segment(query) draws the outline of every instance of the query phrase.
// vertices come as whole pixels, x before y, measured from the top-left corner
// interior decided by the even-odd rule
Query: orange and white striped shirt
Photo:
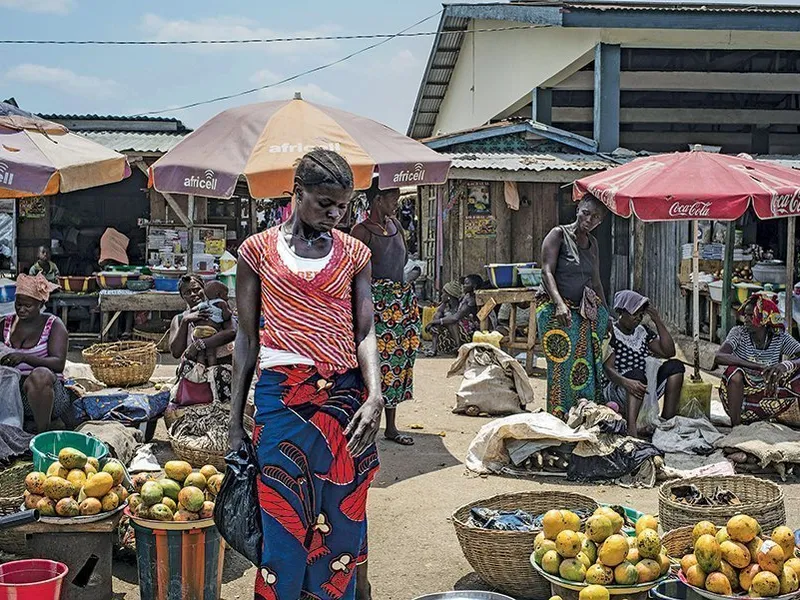
[[[289,269],[278,251],[279,226],[249,237],[243,242],[237,254],[259,275],[261,286],[261,311],[264,322],[260,337],[262,347],[289,352],[312,359],[323,378],[357,368],[353,313],[352,288],[354,278],[371,260],[370,250],[361,242],[337,230],[332,230],[333,243],[330,258],[325,267],[309,280]]]

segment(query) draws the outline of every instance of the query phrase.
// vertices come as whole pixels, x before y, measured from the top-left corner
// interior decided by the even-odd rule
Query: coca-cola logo
[[[800,213],[800,199],[798,196],[797,192],[790,194],[773,194],[770,201],[770,211],[773,216],[795,215]]]
[[[697,218],[704,218],[710,216],[711,202],[695,202],[690,204],[677,201],[670,206],[668,213],[670,217]]]

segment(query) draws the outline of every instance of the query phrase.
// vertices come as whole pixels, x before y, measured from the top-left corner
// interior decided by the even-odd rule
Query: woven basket
[[[669,531],[687,526],[693,526],[700,521],[706,520],[723,527],[731,517],[737,514],[748,514],[759,522],[763,530],[770,531],[780,525],[786,524],[786,512],[783,493],[779,486],[772,482],[750,476],[734,475],[736,476],[718,476],[687,478],[664,483],[659,490],[659,519],[664,530]],[[711,495],[717,487],[733,492],[743,504],[727,506],[691,506],[673,501],[671,497],[671,491],[674,486],[694,484],[703,494]]]
[[[83,358],[90,366],[93,374],[98,380],[111,387],[125,387],[144,384],[148,382],[152,376],[155,369],[157,356],[156,343],[141,341],[120,342],[96,344],[82,351]]]
[[[17,461],[7,468],[0,470],[0,492],[3,498],[11,498],[22,497],[25,491],[25,478],[30,472],[34,470],[32,461]],[[20,504],[17,504],[17,510]]]
[[[671,561],[676,562],[680,561],[685,555],[693,552],[694,545],[693,538],[693,526],[687,526],[669,531],[662,537],[662,546],[666,549],[667,554]]]
[[[213,465],[221,472],[225,473],[226,465],[224,460],[225,452],[218,452],[191,447],[170,436],[169,437],[170,443],[173,451],[179,458],[187,462],[196,468],[200,468],[205,465]]]
[[[473,507],[513,510],[520,509],[537,516],[553,509],[585,510],[594,511],[599,505],[591,498],[582,495],[566,492],[548,491],[544,492],[524,492],[503,494],[470,503],[456,510],[452,517],[458,539],[466,559],[472,567],[485,582],[499,591],[518,598],[547,598],[551,596],[550,583],[534,570],[530,562],[530,557],[534,549],[534,541],[538,532],[517,532],[488,530],[468,526],[470,512]]]
[[[24,500],[23,496],[25,489],[25,478],[33,469],[33,463],[29,461],[17,461],[9,467],[0,471],[0,511],[0,516],[7,516],[18,512]],[[25,535],[11,530],[0,531],[0,550],[19,556],[26,556],[28,552],[27,547],[27,540]]]
[[[137,341],[151,342],[155,344],[159,353],[165,353],[169,352],[169,332],[161,333],[144,331],[134,328],[132,332],[133,339]]]

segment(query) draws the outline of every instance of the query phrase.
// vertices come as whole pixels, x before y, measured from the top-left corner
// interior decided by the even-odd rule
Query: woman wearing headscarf
[[[745,324],[733,327],[715,357],[715,364],[726,366],[720,391],[720,398],[734,426],[778,417],[797,403],[800,395],[800,343],[784,331],[780,311],[774,296],[760,293],[750,297],[740,308],[740,314]]]
[[[68,349],[68,332],[63,322],[56,315],[45,314],[42,310],[50,295],[57,287],[40,274],[35,276],[20,274],[17,279],[15,314],[7,316],[2,320],[3,342],[7,351],[0,360],[0,364],[16,368],[21,373],[20,384],[26,428],[35,427],[35,432],[42,432],[59,425],[58,421],[68,420],[72,399],[63,382],[63,375]]]
[[[537,323],[547,364],[547,411],[563,419],[578,399],[585,398],[601,404],[602,396],[603,365],[601,346],[607,334],[609,316],[600,275],[598,245],[591,232],[601,224],[607,212],[606,207],[593,195],[586,195],[578,205],[576,219],[573,224],[554,227],[545,238],[542,245],[543,285],[547,295],[542,297],[537,308]]]
[[[604,364],[607,381],[604,391],[604,397],[607,405],[621,413],[627,419],[628,435],[634,436],[638,435],[637,420],[646,395],[651,394],[657,399],[664,398],[661,416],[664,420],[676,416],[685,370],[683,364],[674,358],[676,350],[674,341],[658,311],[650,303],[649,299],[634,291],[626,290],[617,293],[614,298],[614,308],[618,319],[613,323],[608,347],[609,354]],[[642,323],[645,316],[649,317],[656,331]]]
[[[335,229],[346,212],[353,194],[353,173],[345,159],[333,151],[317,149],[305,155],[296,167],[294,185],[294,211],[288,222],[247,238],[239,249],[236,296],[239,312],[239,326],[234,353],[234,389],[230,431],[230,447],[239,452],[244,436],[243,413],[254,371],[260,368],[254,396],[255,408],[253,438],[260,473],[257,483],[264,543],[255,583],[255,600],[296,600],[300,598],[355,599],[356,567],[367,561],[366,508],[368,489],[378,469],[378,455],[374,443],[384,406],[374,324],[370,251],[363,243]]]

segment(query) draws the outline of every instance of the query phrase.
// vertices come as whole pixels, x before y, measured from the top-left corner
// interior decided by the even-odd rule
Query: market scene
[[[749,597],[800,600],[800,35],[800,5],[793,1],[513,0],[505,2],[301,3],[272,11],[263,3],[143,3],[136,7],[65,0],[0,0],[0,304],[0,600],[732,600]]]

